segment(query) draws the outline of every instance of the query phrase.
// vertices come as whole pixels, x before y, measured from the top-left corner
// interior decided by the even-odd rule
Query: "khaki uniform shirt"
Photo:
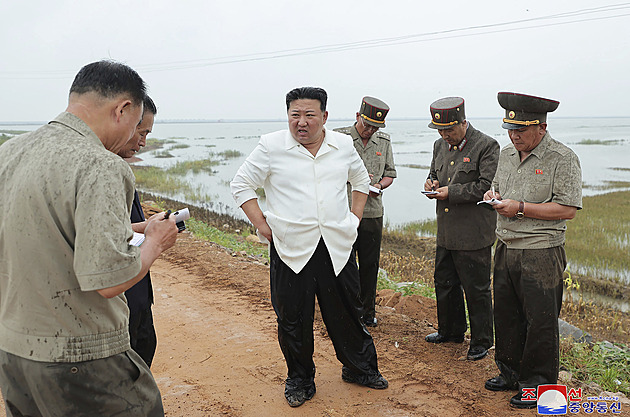
[[[0,147],[0,213],[0,303],[0,349],[23,358],[44,362],[76,362],[104,358],[129,350],[128,311],[124,294],[107,300],[96,291],[124,283],[138,274],[141,268],[140,250],[127,244],[132,235],[130,214],[135,182],[131,169],[120,157],[105,149],[100,140],[81,119],[69,113],[62,113],[55,120],[33,132],[11,139]]]
[[[433,156],[431,164],[430,177],[439,181],[440,187],[448,185],[449,197],[445,200],[436,200],[437,224],[437,245],[450,250],[477,250],[491,245],[495,242],[496,213],[476,204],[482,199],[485,192],[489,189],[497,168],[500,146],[496,140],[477,130],[469,122],[464,141],[459,146],[451,148],[447,142],[440,138],[434,143]]]
[[[522,163],[519,153],[512,144],[507,145],[501,152],[498,169],[493,182],[495,189],[503,198],[530,203],[540,203],[553,202],[582,209],[582,180],[580,163],[576,154],[565,145],[553,139],[548,131],[539,144]],[[540,249],[558,246],[564,243],[566,227],[566,220],[542,220],[525,217],[521,219],[498,216],[496,236],[512,249]]]
[[[352,137],[355,149],[363,161],[368,173],[372,175],[370,184],[373,185],[377,183],[384,177],[396,178],[396,172],[391,144],[390,136],[385,132],[377,131],[371,136],[365,146],[355,126],[352,126],[334,129],[335,131],[350,135]],[[384,210],[382,202],[382,193],[375,197],[369,196],[364,209],[363,218],[377,218],[384,216]],[[351,205],[351,189],[348,187],[348,196],[349,202]]]

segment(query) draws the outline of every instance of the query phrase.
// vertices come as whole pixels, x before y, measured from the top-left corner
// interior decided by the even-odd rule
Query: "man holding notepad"
[[[434,277],[437,303],[439,330],[425,337],[429,343],[463,342],[467,326],[464,305],[464,292],[466,297],[471,329],[470,347],[467,356],[469,360],[483,359],[493,343],[492,318],[492,304],[490,288],[491,248],[495,240],[496,213],[477,204],[489,188],[496,171],[499,154],[499,145],[496,140],[475,129],[466,119],[463,99],[459,97],[447,97],[435,101],[430,108],[432,120],[428,127],[438,130],[441,138],[435,142],[429,176],[424,184],[424,193],[428,198],[437,199],[437,245]]]

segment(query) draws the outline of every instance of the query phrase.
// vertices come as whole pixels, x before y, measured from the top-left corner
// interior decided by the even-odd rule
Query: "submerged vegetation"
[[[623,139],[612,139],[608,140],[592,139],[584,139],[580,141],[575,143],[575,144],[580,145],[613,145],[622,144],[626,141]]]
[[[630,191],[619,191],[611,193],[583,198],[583,209],[579,211],[574,219],[568,222],[566,237],[566,248],[569,261],[573,266],[574,271],[581,275],[627,283],[630,269],[630,257],[628,253],[630,246],[630,195]]]

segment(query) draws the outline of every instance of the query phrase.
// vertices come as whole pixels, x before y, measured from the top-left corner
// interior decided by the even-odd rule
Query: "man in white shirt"
[[[343,363],[342,380],[384,390],[389,384],[378,371],[376,350],[371,336],[361,321],[360,284],[356,262],[350,255],[368,194],[369,176],[349,136],[324,129],[328,114],[326,110],[327,94],[322,88],[305,87],[292,90],[286,95],[289,129],[262,136],[257,146],[239,169],[230,186],[236,201],[256,228],[261,239],[270,242],[270,264],[271,297],[278,324],[278,339],[288,367],[288,375],[285,386],[285,397],[291,407],[300,406],[315,395],[313,351],[313,327],[315,294],[318,300],[323,319],[339,360]],[[267,210],[263,213],[258,204],[255,190],[261,187],[265,189]],[[348,208],[346,183],[352,186],[352,210]]]

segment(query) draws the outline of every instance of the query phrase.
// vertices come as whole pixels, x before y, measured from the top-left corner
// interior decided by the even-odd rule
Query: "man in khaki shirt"
[[[501,374],[485,382],[486,389],[496,391],[519,390],[510,400],[511,406],[519,408],[536,408],[536,387],[543,384],[556,384],[559,370],[559,347],[558,318],[562,303],[563,285],[562,276],[567,263],[564,247],[566,220],[573,218],[582,205],[582,183],[580,162],[572,150],[552,138],[547,130],[547,113],[555,110],[560,105],[558,101],[518,93],[500,92],[498,96],[499,105],[506,110],[503,126],[508,132],[511,142],[501,152],[493,186],[484,196],[485,200],[496,199],[501,201],[493,206],[498,215],[496,234],[498,238],[495,254],[494,279],[494,317],[496,340],[495,360]]]
[[[384,210],[382,200],[382,191],[391,185],[396,176],[396,172],[390,138],[388,134],[379,130],[385,127],[385,118],[389,111],[389,106],[379,99],[372,97],[364,97],[359,111],[356,115],[356,123],[352,126],[334,129],[335,131],[347,134],[352,137],[355,149],[363,161],[370,177],[370,185],[375,188],[370,190],[358,231],[358,236],[352,248],[358,256],[359,271],[361,286],[361,301],[364,313],[362,319],[366,326],[374,327],[378,324],[375,315],[375,300],[380,257]]]
[[[127,163],[116,155],[134,134],[142,116],[146,85],[137,73],[125,65],[110,61],[99,61],[85,66],[79,71],[71,87],[67,109],[51,122],[35,131],[12,139],[0,146],[0,212],[9,214],[0,217],[0,386],[9,415],[30,415],[81,416],[85,415],[164,416],[158,388],[146,364],[129,346],[128,309],[123,293],[145,276],[150,266],[159,255],[174,244],[177,233],[174,218],[167,219],[162,215],[147,224],[142,248],[128,245],[132,235],[130,212],[134,189],[134,176]]]

